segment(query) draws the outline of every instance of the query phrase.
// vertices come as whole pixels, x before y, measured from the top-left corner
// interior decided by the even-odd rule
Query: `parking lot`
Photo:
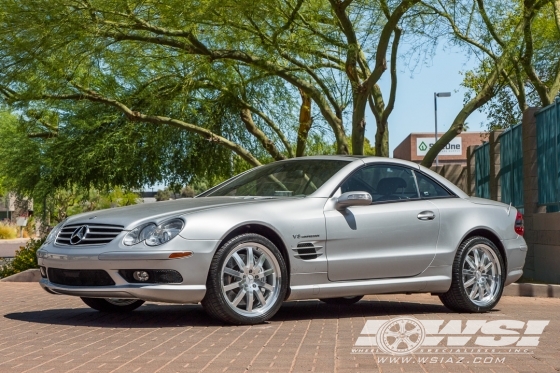
[[[439,303],[439,299],[428,294],[369,296],[357,304],[349,307],[330,306],[317,301],[287,302],[269,323],[255,326],[226,326],[209,318],[199,305],[170,305],[147,303],[134,313],[119,315],[98,313],[88,308],[77,298],[47,294],[35,283],[0,283],[0,372],[245,372],[459,372],[463,371],[522,372],[560,372],[560,299],[504,297],[493,312],[482,315],[459,314],[451,313]],[[383,320],[410,315],[420,320],[439,320],[444,326],[450,320],[551,320],[540,336],[539,345],[529,349],[491,350],[478,348],[461,350],[433,349],[398,357],[355,347],[368,320]]]

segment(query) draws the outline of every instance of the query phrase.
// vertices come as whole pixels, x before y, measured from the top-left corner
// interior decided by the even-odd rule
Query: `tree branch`
[[[259,141],[267,152],[271,155],[273,159],[277,161],[286,159],[286,157],[281,153],[270,139],[257,127],[252,118],[252,114],[250,110],[246,108],[242,108],[240,113],[240,117],[248,131],[250,133]]]

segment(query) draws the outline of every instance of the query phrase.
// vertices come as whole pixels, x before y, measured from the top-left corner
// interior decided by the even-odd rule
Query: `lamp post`
[[[434,105],[435,125],[435,142],[433,143],[437,142],[438,138],[437,121],[437,98],[440,97],[450,97],[452,93],[448,92],[440,92],[438,93],[434,92]],[[437,155],[436,158],[436,166],[439,166],[439,155]]]

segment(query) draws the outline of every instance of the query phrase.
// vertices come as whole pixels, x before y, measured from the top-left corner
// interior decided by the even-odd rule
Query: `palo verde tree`
[[[422,4],[427,9],[426,13],[434,15],[439,22],[432,28],[431,35],[447,34],[451,41],[459,45],[480,61],[479,66],[465,74],[464,86],[469,89],[463,107],[459,112],[448,130],[427,153],[422,163],[425,166],[430,166],[438,153],[458,134],[463,131],[466,119],[475,110],[485,106],[491,120],[490,127],[503,127],[518,121],[520,115],[530,104],[546,106],[552,102],[560,90],[560,2],[551,0],[504,1],[486,0],[446,2],[425,0]]]
[[[115,114],[130,122],[171,126],[188,132],[231,151],[251,166],[262,163],[249,148],[256,144],[274,159],[304,154],[307,137],[313,125],[323,122],[329,127],[336,142],[336,153],[347,154],[349,150],[344,120],[349,118],[351,122],[352,149],[355,154],[363,154],[365,126],[365,110],[368,105],[376,117],[377,131],[375,146],[377,155],[387,155],[388,117],[393,109],[396,95],[396,64],[402,19],[419,1],[353,0],[323,2],[316,0],[288,0],[276,2],[209,0],[193,3],[186,1],[67,0],[31,0],[24,3],[1,0],[0,29],[0,91],[8,102],[23,111],[43,111],[48,108],[57,113],[72,113],[77,103]],[[201,118],[200,104],[211,108],[218,98],[239,111],[226,132],[216,131]],[[299,105],[283,112],[297,116],[291,134],[269,111],[284,97],[299,98]],[[392,84],[387,104],[377,84],[389,65]],[[239,127],[251,135],[239,136]],[[259,89],[245,89],[248,83]],[[238,133],[232,138],[227,131]]]

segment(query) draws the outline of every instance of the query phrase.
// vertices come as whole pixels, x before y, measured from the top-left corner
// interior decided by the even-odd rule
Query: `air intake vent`
[[[324,247],[315,245],[315,243],[311,242],[302,242],[297,245],[297,247],[291,249],[295,251],[295,257],[304,260],[308,260],[315,259],[319,256],[323,255],[323,252],[319,251]]]
[[[123,231],[124,227],[116,225],[96,224],[71,224],[63,227],[56,240],[56,244],[61,245],[86,246],[87,245],[103,245],[110,242]]]

